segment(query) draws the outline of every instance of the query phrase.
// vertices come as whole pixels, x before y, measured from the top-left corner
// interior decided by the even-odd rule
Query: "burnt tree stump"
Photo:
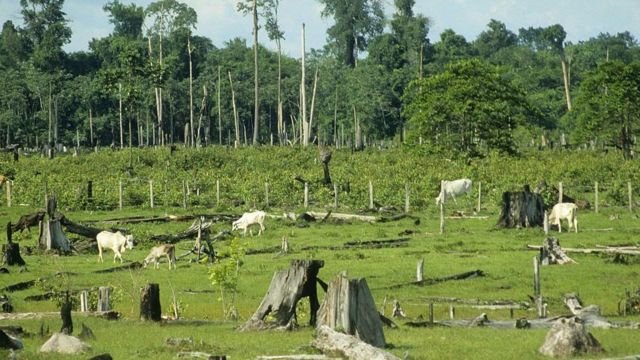
[[[63,253],[70,253],[70,244],[68,239],[62,230],[60,218],[56,217],[56,209],[57,205],[55,197],[50,197],[47,202],[47,216],[40,224],[39,245],[42,249],[49,250],[57,250]]]
[[[3,262],[10,266],[13,265],[23,266],[26,264],[20,255],[19,246],[17,243],[12,242],[12,238],[13,228],[11,222],[7,222],[7,244],[3,245],[2,254],[3,258]]]
[[[161,310],[159,290],[159,284],[155,283],[151,283],[146,285],[141,291],[140,310],[140,319],[142,320],[161,321]]]
[[[323,184],[327,185],[331,185],[332,184],[332,180],[330,174],[329,167],[329,163],[331,159],[332,155],[332,154],[331,150],[327,148],[323,148],[320,152],[320,157],[323,167],[324,178],[323,179]]]
[[[500,215],[496,226],[500,228],[515,228],[528,227],[543,226],[544,216],[544,201],[540,194],[530,191],[529,186],[525,184],[523,192],[504,192],[502,196],[502,202]]]
[[[60,312],[62,320],[62,326],[60,332],[70,336],[73,332],[73,324],[71,314],[72,306],[69,295],[68,290],[66,293],[65,300],[61,306]]]
[[[310,307],[310,324],[315,326],[319,304],[316,285],[318,271],[325,265],[323,260],[292,260],[290,268],[276,272],[273,277],[267,293],[256,311],[248,321],[239,328],[240,331],[269,329],[281,327],[292,328],[297,325],[296,312],[296,306],[299,300],[304,297],[309,297]],[[275,319],[274,323],[267,323],[264,319],[272,312]]]
[[[381,320],[365,278],[349,280],[346,275],[340,274],[329,285],[326,295],[318,313],[318,327],[325,325],[332,329],[339,329],[349,335],[354,335],[364,342],[374,346],[384,348],[386,345]]]

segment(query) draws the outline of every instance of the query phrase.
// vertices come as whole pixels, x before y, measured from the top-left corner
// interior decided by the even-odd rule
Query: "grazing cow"
[[[124,235],[119,231],[115,233],[108,231],[102,231],[96,235],[99,253],[99,258],[100,262],[103,262],[103,258],[102,253],[103,249],[110,249],[114,251],[114,262],[115,264],[116,258],[120,258],[121,264],[123,261],[121,253],[124,253],[127,248],[132,250],[133,246],[133,235]]]
[[[258,235],[261,235],[265,228],[264,221],[267,214],[263,211],[256,211],[248,213],[244,213],[241,218],[237,220],[232,223],[232,230],[238,230],[243,229],[243,236],[246,236],[246,232],[250,225],[257,224],[261,227],[260,228]],[[251,231],[251,235],[253,235]]]
[[[472,182],[470,179],[458,179],[451,181],[444,180],[441,186],[441,190],[436,200],[436,204],[438,207],[441,203],[445,203],[451,197],[457,205],[456,197],[471,192]]]
[[[175,270],[176,266],[175,247],[173,244],[164,244],[153,247],[150,252],[143,262],[145,268],[149,263],[154,262],[156,270],[160,265],[160,257],[166,256],[169,263],[169,269],[174,268]]]
[[[561,219],[567,219],[569,226],[569,231],[571,231],[572,227],[574,228],[576,233],[578,232],[577,209],[577,205],[570,203],[558,203],[553,207],[548,219],[550,224],[554,224],[558,226],[558,231],[561,232]]]

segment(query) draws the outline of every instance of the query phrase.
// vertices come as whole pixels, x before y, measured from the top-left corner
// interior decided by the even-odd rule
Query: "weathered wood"
[[[6,313],[10,313],[13,312],[13,306],[9,297],[5,294],[1,295],[0,296],[0,312]]]
[[[43,211],[39,211],[34,213],[21,216],[16,224],[12,225],[12,232],[27,230],[29,231],[30,228],[38,225],[40,221],[42,221],[46,213]]]
[[[87,290],[82,290],[80,293],[80,311],[83,312],[87,312],[89,311],[88,292]]]
[[[550,265],[557,264],[561,265],[569,263],[576,263],[574,260],[567,256],[563,250],[560,246],[558,238],[553,237],[547,237],[544,241],[541,249],[540,256],[540,263],[543,265]]]
[[[359,241],[347,242],[342,245],[336,246],[308,246],[302,247],[299,249],[303,251],[325,249],[331,250],[352,249],[376,249],[387,248],[404,247],[408,246],[409,238],[399,238],[397,239],[381,240]]]
[[[173,244],[178,242],[181,240],[189,238],[195,238],[198,234],[198,232],[209,231],[208,229],[213,225],[213,221],[209,221],[201,222],[197,218],[191,225],[188,229],[179,233],[175,234],[171,234],[153,235],[149,238],[153,241]]]
[[[555,321],[547,335],[544,344],[539,348],[539,352],[544,355],[554,357],[564,357],[601,352],[602,347],[592,334],[588,332],[580,319],[576,317],[562,318]]]
[[[463,280],[472,278],[477,277],[481,277],[485,276],[483,270],[475,270],[466,272],[443,277],[435,278],[428,278],[421,281],[415,281],[388,286],[381,289],[389,289],[401,287],[411,285],[419,285],[417,286],[432,285],[441,282],[455,280]]]
[[[89,238],[90,239],[95,239],[98,233],[104,230],[100,229],[89,227],[75,223],[67,218],[63,215],[59,217],[60,223],[65,227],[66,231]]]
[[[135,261],[124,265],[93,271],[93,273],[103,274],[101,273],[109,273],[118,271],[133,270],[140,269],[144,266],[139,262]]]
[[[418,282],[422,282],[424,279],[424,258],[421,258],[418,262],[416,272],[416,281]]]
[[[23,347],[22,343],[6,334],[3,330],[0,330],[0,349],[12,349],[16,350],[24,348]]]
[[[320,355],[298,354],[293,355],[288,355],[266,356],[260,356],[256,357],[256,360],[340,360],[340,358],[329,357],[325,355]]]
[[[110,299],[111,288],[106,286],[104,287],[99,287],[98,292],[98,298],[97,311],[102,312],[109,311],[111,310]]]
[[[224,355],[213,355],[208,353],[195,351],[182,351],[175,355],[179,358],[200,358],[210,360],[225,360],[228,358]]]
[[[268,329],[281,327],[292,328],[296,326],[296,306],[299,300],[304,297],[309,297],[310,307],[310,324],[315,326],[319,302],[317,296],[316,280],[318,272],[325,265],[323,260],[292,260],[291,265],[288,269],[279,271],[274,274],[267,293],[258,308],[249,320],[238,329],[242,331]],[[274,322],[266,322],[265,319],[271,312],[274,319]]]
[[[604,253],[615,254],[636,255],[640,255],[640,249],[637,250],[621,248],[611,247],[607,247],[605,248],[562,248],[565,253],[578,253],[591,254]],[[534,250],[540,250],[543,246],[535,245],[527,245],[527,249]]]
[[[496,226],[500,228],[513,228],[543,226],[544,202],[540,194],[531,192],[526,184],[523,192],[504,192],[502,196],[502,203],[500,215]]]
[[[380,360],[401,360],[398,357],[358,339],[354,336],[343,334],[333,330],[328,326],[318,326],[315,338],[311,345],[325,352],[331,354],[338,354],[346,358],[353,360],[369,360],[373,359]]]
[[[155,283],[151,283],[146,285],[141,291],[140,302],[140,319],[142,320],[161,321],[161,314],[160,295],[159,284]]]
[[[63,233],[59,217],[56,217],[56,206],[57,206],[55,197],[47,198],[47,217],[40,223],[39,242],[38,241],[40,247],[46,250],[57,250],[64,253],[70,252],[70,244],[68,239]]]
[[[366,215],[348,214],[332,212],[330,218],[342,220],[355,220],[369,222],[374,222],[378,220],[378,217]],[[324,218],[328,213],[320,212],[308,211],[305,213],[316,218],[316,220]]]
[[[60,313],[62,320],[62,326],[60,332],[67,335],[71,335],[73,332],[73,324],[71,314],[72,305],[69,297],[69,293],[67,290],[65,300],[61,305]]]
[[[347,334],[356,336],[362,341],[377,347],[385,347],[386,344],[382,327],[382,323],[379,316],[372,296],[365,278],[349,280],[345,275],[341,274],[336,277],[329,285],[326,295],[318,313],[318,327],[325,325],[332,329],[340,329]]]
[[[12,238],[13,228],[11,222],[8,222],[6,227],[7,233],[7,244],[2,246],[2,264],[6,264],[10,266],[16,265],[20,266],[24,266],[26,264],[20,254],[19,244],[12,242]]]

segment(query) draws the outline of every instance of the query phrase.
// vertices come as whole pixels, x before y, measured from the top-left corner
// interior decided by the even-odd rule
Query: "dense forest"
[[[182,143],[188,146],[223,145],[347,145],[357,149],[372,143],[421,143],[435,150],[455,151],[474,156],[494,151],[516,153],[521,146],[617,147],[631,159],[640,122],[640,46],[629,32],[601,35],[574,44],[565,40],[567,35],[561,24],[511,30],[495,19],[471,42],[450,28],[437,39],[429,38],[430,17],[413,12],[415,0],[394,0],[393,16],[385,19],[381,0],[318,0],[324,7],[322,16],[333,21],[327,32],[327,44],[321,49],[301,50],[299,59],[281,53],[281,39],[301,35],[282,33],[277,15],[287,10],[279,0],[238,0],[237,10],[253,20],[253,43],[237,38],[216,47],[209,38],[193,35],[199,17],[207,17],[177,0],[158,0],[145,8],[115,0],[103,4],[104,15],[114,27],[110,35],[91,40],[88,51],[66,53],[62,47],[70,41],[71,31],[63,8],[64,0],[20,0],[23,23],[20,27],[10,21],[3,23],[0,39],[0,141],[6,147],[101,146],[125,147]],[[273,44],[260,44],[257,40],[263,30]]]

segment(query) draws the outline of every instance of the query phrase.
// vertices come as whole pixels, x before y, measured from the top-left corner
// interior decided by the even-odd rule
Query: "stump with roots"
[[[570,317],[568,318],[560,318],[554,323],[547,335],[544,344],[539,348],[539,352],[546,356],[555,357],[565,357],[588,353],[602,352],[602,348],[599,342],[586,329],[579,317]]]
[[[296,306],[299,300],[304,297],[309,297],[310,309],[310,325],[316,325],[316,316],[319,306],[316,283],[319,270],[325,265],[323,260],[292,260],[290,268],[276,272],[273,277],[267,293],[256,311],[248,321],[239,328],[240,331],[257,330],[280,328],[291,329],[297,325],[296,312]],[[274,321],[268,322],[264,319],[272,312]]]
[[[525,184],[523,192],[503,192],[502,199],[501,212],[496,226],[500,228],[516,228],[542,226],[544,219],[544,203],[541,195],[530,191],[529,186]]]
[[[540,261],[542,265],[549,265],[558,264],[560,265],[568,263],[575,263],[575,261],[568,256],[566,254],[560,246],[558,238],[553,237],[547,237],[543,243],[543,247],[541,248]]]
[[[332,329],[337,329],[349,335],[353,335],[371,345],[382,348],[386,346],[381,320],[365,278],[349,280],[344,273],[336,277],[329,285],[323,302],[318,313],[318,327],[325,325]]]

